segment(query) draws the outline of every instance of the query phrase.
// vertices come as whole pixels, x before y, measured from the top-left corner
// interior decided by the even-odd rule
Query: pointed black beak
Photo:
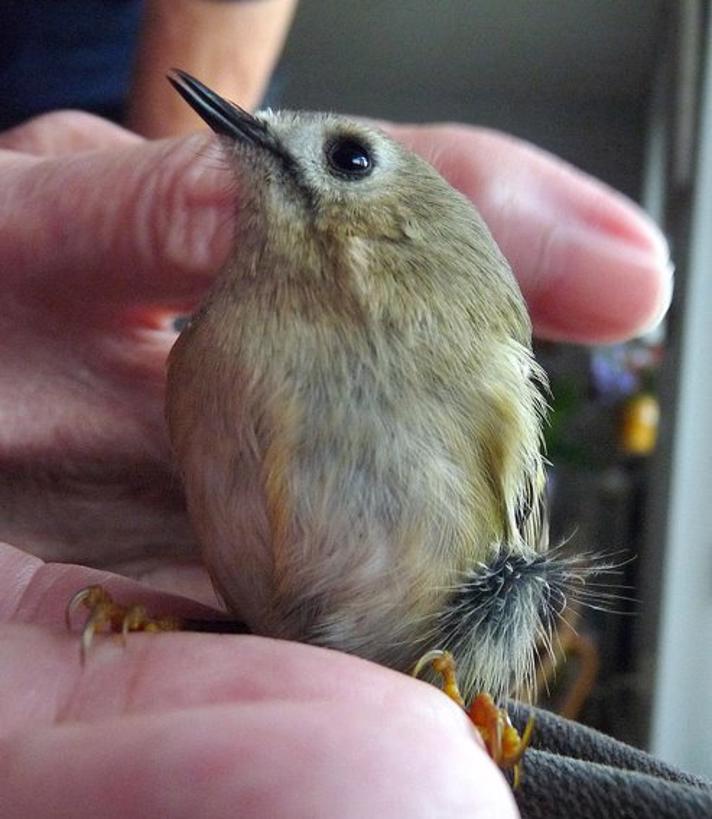
[[[308,204],[313,208],[314,198],[313,193],[304,182],[296,162],[268,125],[255,117],[237,105],[223,98],[186,72],[174,68],[168,76],[168,80],[183,98],[210,127],[216,133],[224,137],[265,150],[277,160],[283,170],[293,181]]]
[[[221,97],[189,74],[179,69],[173,69],[168,76],[168,80],[183,98],[209,126],[216,133],[223,136],[263,147],[277,153],[277,144],[265,125],[239,106]]]

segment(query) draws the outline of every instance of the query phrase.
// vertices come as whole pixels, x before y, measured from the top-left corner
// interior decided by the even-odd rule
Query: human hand
[[[96,640],[84,668],[79,664],[77,636],[60,628],[65,603],[78,587],[101,581],[116,594],[154,607],[187,613],[188,603],[143,590],[133,582],[77,566],[47,565],[8,546],[0,546],[0,578],[18,578],[0,597],[0,637],[4,667],[0,679],[0,815],[12,819],[150,816],[199,817],[344,817],[513,817],[517,815],[508,786],[484,751],[464,713],[433,687],[350,656],[298,644],[253,637],[179,633],[159,635],[132,634],[125,649],[109,640]]]
[[[5,510],[0,537],[49,558],[113,565],[181,590],[181,576],[188,574],[187,591],[197,583],[190,531],[172,466],[163,421],[164,358],[174,338],[164,319],[171,312],[192,310],[229,251],[232,211],[240,197],[206,138],[196,137],[172,142],[147,143],[121,129],[84,114],[45,115],[0,137],[0,173],[2,177],[0,267],[4,270],[3,351],[0,383],[5,423],[0,438],[0,503]],[[448,179],[474,199],[515,270],[530,307],[536,332],[545,337],[585,342],[610,341],[637,333],[659,315],[669,299],[670,279],[665,244],[656,228],[633,204],[551,156],[504,135],[465,126],[389,126],[394,134],[433,162]]]
[[[181,604],[123,585],[129,582],[74,566],[42,566],[34,559],[5,546],[1,574],[6,667],[0,752],[0,812],[4,815],[81,815],[81,810],[118,815],[164,812],[169,804],[189,815],[319,815],[334,815],[335,799],[353,806],[356,815],[384,812],[409,816],[447,814],[516,815],[502,781],[480,751],[462,714],[428,687],[361,661],[308,647],[251,638],[196,635],[133,636],[124,652],[108,643],[97,646],[85,671],[78,666],[76,638],[59,633],[63,606],[77,588],[95,581],[174,613]],[[0,248],[6,298],[0,378],[5,423],[0,438],[5,538],[51,558],[111,564],[195,598],[208,598],[203,573],[188,564],[192,543],[162,427],[163,359],[173,339],[164,316],[193,309],[230,248],[230,214],[239,196],[217,163],[205,158],[207,141],[200,137],[168,143],[147,143],[92,117],[64,114],[44,117],[0,137],[1,217],[5,229]],[[428,157],[479,204],[523,285],[537,329],[549,336],[586,341],[623,337],[640,329],[660,311],[667,297],[667,259],[658,234],[631,206],[552,159],[509,139],[477,129],[401,127],[393,130]],[[617,255],[611,236],[624,240]]]
[[[207,167],[199,152],[206,142],[198,137],[178,144],[148,143],[115,126],[88,115],[66,112],[42,117],[0,136],[0,174],[3,180],[1,259],[7,308],[1,316],[3,352],[0,379],[3,428],[0,434],[0,537],[48,558],[103,564],[132,560],[134,565],[155,553],[183,559],[191,552],[192,540],[164,429],[163,408],[164,359],[174,338],[166,315],[192,309],[213,273],[210,238],[228,248],[232,197],[218,170]]]

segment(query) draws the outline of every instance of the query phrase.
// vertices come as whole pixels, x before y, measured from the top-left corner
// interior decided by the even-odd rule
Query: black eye
[[[369,147],[352,138],[340,137],[330,142],[326,148],[326,156],[331,169],[337,175],[345,178],[354,180],[362,178],[370,174],[374,163]]]

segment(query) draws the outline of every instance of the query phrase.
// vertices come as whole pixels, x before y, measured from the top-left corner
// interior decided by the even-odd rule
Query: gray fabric
[[[589,728],[563,719],[549,712],[515,703],[509,703],[508,710],[514,723],[521,732],[531,712],[535,715],[536,721],[531,744],[524,757],[521,783],[514,795],[523,819],[680,819],[712,819],[712,783],[698,777],[682,772],[643,752],[605,736]]]

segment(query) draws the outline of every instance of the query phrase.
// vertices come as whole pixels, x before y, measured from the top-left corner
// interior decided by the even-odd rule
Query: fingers
[[[149,0],[146,5],[142,29],[137,49],[128,115],[131,126],[141,133],[155,138],[189,133],[205,125],[167,86],[165,75],[172,68],[178,67],[189,71],[227,98],[236,100],[248,111],[258,104],[281,48],[293,14],[296,0],[273,0],[268,3],[233,3],[177,2],[173,0]]]
[[[389,126],[393,134],[430,161],[454,185],[474,201],[513,268],[529,306],[536,332],[546,338],[590,343],[612,341],[635,335],[657,321],[667,308],[671,291],[671,273],[666,242],[657,227],[638,207],[618,193],[545,152],[516,139],[484,129],[461,126]]]
[[[84,112],[63,110],[41,115],[0,134],[0,149],[35,155],[57,157],[79,152],[106,149],[136,144],[141,141],[139,137],[123,128],[99,117]]]
[[[95,724],[65,723],[28,732],[0,744],[0,791],[5,815],[33,818],[46,816],[105,817],[145,816],[198,817],[353,817],[394,815],[413,817],[490,816],[513,817],[517,815],[507,786],[472,738],[461,714],[405,713],[395,702],[364,708],[357,697],[347,705],[330,701],[304,704],[287,701],[210,706],[101,721]]]
[[[194,817],[251,816],[327,817],[336,816],[516,816],[509,789],[488,758],[463,712],[433,687],[353,657],[298,644],[261,638],[187,634],[131,635],[125,650],[111,639],[97,640],[85,668],[79,666],[76,636],[65,633],[59,611],[52,627],[50,613],[72,583],[101,576],[80,567],[44,566],[10,548],[0,550],[0,576],[7,587],[0,596],[13,622],[1,626],[4,674],[0,677],[0,804],[3,817],[164,815]],[[104,577],[104,582],[127,583],[119,578]]]
[[[76,322],[98,317],[102,303],[110,315],[120,305],[151,304],[178,308],[195,303],[226,256],[232,233],[232,214],[236,203],[229,172],[222,164],[215,142],[203,136],[171,142],[143,143],[114,150],[39,161],[0,152],[0,165],[3,175],[3,195],[0,201],[0,220],[3,225],[3,264],[8,276],[47,307],[50,314],[70,312]]]
[[[145,604],[151,613],[170,613],[180,617],[214,617],[217,609],[204,606],[185,598],[159,592],[150,587],[123,576],[70,563],[45,563],[40,559],[7,544],[0,542],[0,576],[3,580],[0,598],[0,623],[7,622],[47,626],[54,626],[64,622],[64,614],[68,601],[79,589],[94,584],[103,585],[117,600]]]
[[[610,343],[637,335],[656,325],[668,308],[672,290],[672,272],[667,263],[658,262],[645,253],[583,230],[565,226],[542,225],[542,215],[531,214],[529,225],[531,247],[536,256],[525,293],[533,318],[535,331],[539,336],[553,340],[587,343]],[[527,235],[524,230],[516,239],[519,243]],[[526,261],[521,259],[519,269],[526,268]]]
[[[33,579],[45,564],[42,560],[4,543],[0,543],[0,578],[2,578],[2,593],[0,593],[0,622],[11,620],[15,617]]]
[[[21,278],[52,310],[74,308],[73,321],[104,320],[120,305],[159,305],[168,309],[191,309],[228,253],[232,231],[232,214],[238,197],[214,147],[205,137],[195,137],[178,142],[143,144],[114,151],[41,162],[4,159],[3,176],[5,187],[0,213],[6,235],[5,268]],[[584,342],[611,341],[639,333],[662,315],[670,298],[671,278],[666,245],[658,230],[631,202],[563,163],[517,140],[480,129],[446,126],[417,129],[391,126],[392,132],[431,161],[478,205],[515,271],[531,311],[536,331],[544,337]]]

